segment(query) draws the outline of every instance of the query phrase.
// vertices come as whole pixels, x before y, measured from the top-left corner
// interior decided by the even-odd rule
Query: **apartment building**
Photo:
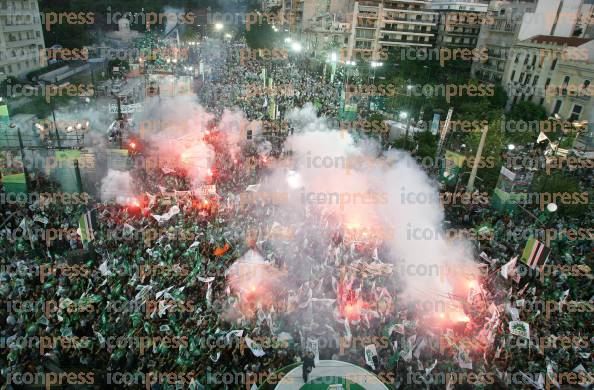
[[[358,60],[358,59],[379,61],[386,60],[388,51],[397,48],[432,48],[434,41],[434,31],[436,27],[437,13],[430,10],[431,1],[405,0],[386,0],[384,1],[358,1],[354,3],[351,24],[351,29],[347,53],[347,60]]]
[[[10,76],[21,76],[32,70],[45,66],[43,55],[40,59],[40,50],[45,49],[42,27],[37,0],[0,0],[0,80]]]
[[[574,32],[574,36],[592,38],[594,38],[594,0],[585,0],[580,9],[578,19],[576,23],[576,28]]]
[[[350,18],[353,8],[354,0],[344,0],[340,1],[332,0],[305,0],[302,14],[300,38],[311,55],[315,57],[325,58],[329,52],[345,52],[347,47],[350,34]]]
[[[488,60],[474,63],[472,69],[472,75],[486,81],[502,83],[507,61],[510,57],[510,49],[518,41],[523,41],[539,35],[566,37],[579,36],[588,34],[588,23],[591,19],[587,16],[592,14],[591,0],[515,0],[497,1],[493,0],[489,5],[488,14],[493,20],[493,24],[482,26],[478,41],[476,46],[488,48]]]
[[[589,38],[567,37],[561,37],[545,35],[539,35],[516,43],[510,51],[511,57],[504,72],[503,85],[509,95],[508,108],[521,101],[529,101],[545,107],[552,114],[558,114],[567,119],[579,120],[591,97],[582,93],[582,89],[587,90],[592,79],[592,62],[594,58],[594,40]]]
[[[476,48],[481,25],[489,23],[487,15],[488,2],[480,2],[477,0],[456,1],[458,0],[434,0],[431,4],[431,10],[437,12],[438,14],[435,44],[438,47],[461,48]]]
[[[487,17],[492,23],[482,25],[477,42],[477,47],[483,48],[487,49],[488,57],[486,61],[474,62],[471,69],[471,75],[485,81],[498,83],[502,82],[509,50],[517,40],[521,26],[523,16],[527,13],[533,12],[536,8],[537,0],[528,0],[524,1],[514,0],[512,1],[491,1],[488,7],[487,13]]]

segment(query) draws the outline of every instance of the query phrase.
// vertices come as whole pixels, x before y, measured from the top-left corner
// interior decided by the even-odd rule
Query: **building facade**
[[[552,86],[548,91],[545,101],[545,106],[551,115],[557,114],[562,118],[572,122],[577,121],[588,121],[591,128],[594,117],[594,107],[592,95],[594,95],[594,61],[591,59],[586,61],[564,60],[559,61],[558,65],[558,69],[552,80]],[[590,44],[594,43],[591,39]]]
[[[510,57],[510,49],[517,42],[541,35],[563,37],[587,37],[591,32],[590,26],[592,11],[591,0],[515,0],[497,1],[493,0],[489,5],[488,14],[493,23],[489,25],[483,25],[480,32],[477,47],[487,47],[488,58],[484,61],[474,63],[472,69],[472,75],[485,81],[502,82],[507,62]]]
[[[488,7],[487,14],[488,20],[493,22],[481,26],[480,32],[477,42],[477,47],[486,49],[488,57],[485,61],[478,61],[473,63],[471,71],[472,76],[488,82],[498,83],[502,81],[508,55],[510,49],[516,41],[521,27],[523,15],[527,13],[532,12],[536,9],[536,0],[532,1],[515,1],[491,1]]]
[[[0,0],[0,80],[10,76],[23,76],[28,72],[46,66],[44,56],[40,56],[40,52],[45,49],[44,39],[37,0]]]
[[[381,61],[387,59],[388,51],[395,48],[432,48],[434,41],[434,31],[436,27],[437,13],[430,10],[430,2],[413,0],[388,0],[384,1],[361,1],[355,2],[353,9],[350,34],[347,55],[347,60],[366,60]]]
[[[300,38],[311,55],[318,58],[326,58],[329,52],[345,52],[347,47],[350,34],[350,24],[354,1],[350,0],[337,1],[333,0],[305,0],[302,14]]]
[[[435,44],[438,47],[461,48],[474,48],[476,47],[481,25],[489,22],[487,18],[487,3],[478,1],[434,0],[431,4],[431,10],[438,13]]]
[[[584,111],[583,103],[589,100],[590,96],[583,96],[576,90],[580,90],[585,82],[588,90],[590,77],[588,70],[594,57],[594,40],[587,38],[547,36],[539,35],[517,43],[510,49],[511,57],[507,64],[503,79],[503,86],[509,97],[508,108],[521,101],[528,101],[545,107],[550,114],[558,114],[567,119],[572,116],[572,103],[576,104],[576,112],[578,117],[571,120],[579,120]],[[575,97],[570,96],[577,91]]]

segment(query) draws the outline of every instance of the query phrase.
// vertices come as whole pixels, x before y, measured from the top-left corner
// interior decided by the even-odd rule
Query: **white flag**
[[[376,356],[377,358],[377,352],[376,348],[374,344],[370,344],[365,347],[365,358],[366,364],[372,368],[374,370],[376,369],[373,361],[373,357]]]
[[[549,138],[546,135],[546,134],[541,131],[537,139],[537,143],[540,143],[546,140],[550,142]]]

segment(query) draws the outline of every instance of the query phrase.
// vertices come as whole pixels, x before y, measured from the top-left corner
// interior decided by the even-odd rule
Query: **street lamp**
[[[381,62],[372,61],[371,60],[370,65],[373,70],[373,80],[375,80],[375,75],[376,71],[375,69],[382,66],[384,64]]]
[[[296,52],[300,52],[302,49],[302,45],[298,42],[293,42],[291,46],[292,50]]]
[[[407,121],[405,135],[404,149],[406,150],[408,145],[408,140],[410,124],[410,120],[409,116],[407,112],[401,112],[400,115],[399,114],[401,120],[402,120],[406,119]]]
[[[547,206],[547,210],[552,213],[556,212],[558,208],[557,204],[555,203],[549,203]]]
[[[224,27],[225,26],[221,23],[216,23],[215,26],[215,30],[217,31],[221,31]]]
[[[347,76],[347,85],[349,81],[350,71],[350,67],[352,67],[356,66],[356,63],[357,62],[348,60],[347,62],[346,60],[347,70],[346,68]]]
[[[515,150],[516,146],[513,144],[509,144],[507,147],[509,151],[511,151]]]

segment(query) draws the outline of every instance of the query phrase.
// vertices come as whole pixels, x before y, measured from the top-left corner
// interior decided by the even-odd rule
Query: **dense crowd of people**
[[[521,254],[527,237],[508,234],[512,231],[532,231],[544,242],[547,229],[590,227],[594,219],[591,206],[578,219],[530,210],[543,218],[535,220],[518,207],[511,213],[499,212],[485,205],[446,205],[447,218],[457,227],[490,226],[492,239],[475,242],[476,261],[482,271],[466,297],[447,298],[460,304],[469,320],[438,327],[437,313],[401,298],[404,279],[392,267],[389,252],[378,237],[348,235],[333,214],[307,207],[307,218],[267,201],[244,204],[240,195],[267,173],[267,162],[258,159],[249,163],[245,154],[235,161],[224,148],[216,148],[216,173],[210,184],[218,186],[216,195],[188,193],[191,185],[183,169],[144,168],[132,171],[139,197],[128,203],[90,201],[84,204],[27,202],[3,205],[1,215],[0,330],[1,388],[11,388],[8,379],[13,372],[95,371],[95,383],[107,385],[104,379],[108,372],[153,372],[185,374],[176,379],[189,388],[245,388],[282,368],[302,361],[307,351],[316,352],[319,358],[347,361],[371,370],[396,389],[444,388],[436,373],[493,373],[482,385],[544,388],[545,382],[564,372],[592,371],[592,240],[552,240],[547,264],[555,269],[547,276],[510,259]],[[209,63],[213,73],[197,91],[199,100],[219,118],[225,108],[239,108],[251,119],[269,119],[268,108],[274,98],[280,120],[292,108],[315,102],[322,117],[337,118],[341,85],[310,71],[307,61],[285,61],[272,65],[260,60],[240,60],[240,45],[221,46],[218,59]],[[80,215],[92,209],[94,240],[81,243]],[[232,275],[236,260],[263,262],[268,268]],[[55,185],[40,178],[31,183],[30,192],[57,192]],[[568,347],[542,345],[541,338],[570,336],[573,340]],[[510,321],[529,324],[529,335],[510,334]],[[258,280],[260,271],[274,275],[274,282],[252,286],[244,278]],[[366,360],[364,347],[375,337],[383,338],[375,344],[377,356]],[[591,172],[574,172],[585,186],[592,185]],[[240,374],[230,383],[215,382],[226,373]],[[580,302],[582,310],[568,311],[566,302]],[[272,77],[271,88],[255,91]],[[56,231],[52,239],[37,232]],[[162,381],[157,388],[175,388]],[[557,303],[553,313],[545,302]],[[579,265],[580,274],[570,272]]]

